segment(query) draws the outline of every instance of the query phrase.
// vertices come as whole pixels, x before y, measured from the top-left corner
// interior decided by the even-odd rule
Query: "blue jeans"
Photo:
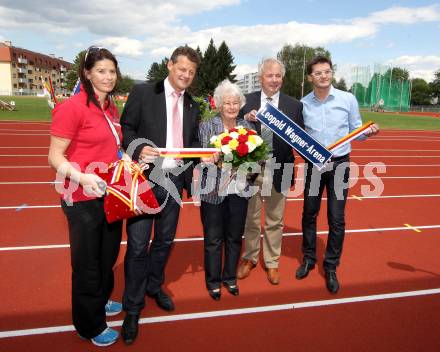
[[[349,180],[349,155],[341,156],[332,160],[333,165],[325,169],[326,171],[320,172],[309,163],[307,163],[307,173],[304,192],[304,205],[302,219],[303,240],[302,244],[303,260],[312,264],[316,264],[316,224],[321,205],[322,195],[325,187],[327,193],[327,217],[329,229],[328,237],[324,261],[324,269],[327,271],[335,271],[340,262],[345,234],[345,208],[348,191],[347,184]]]

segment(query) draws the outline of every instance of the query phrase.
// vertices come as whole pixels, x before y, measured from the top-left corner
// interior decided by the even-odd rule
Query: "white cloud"
[[[145,81],[146,79],[146,71],[142,70],[123,70],[125,71],[121,73],[125,76],[126,75],[127,75],[132,78],[132,79]]]
[[[113,54],[123,56],[132,57],[136,58],[142,56],[142,50],[143,44],[139,41],[135,39],[130,39],[126,37],[109,37],[98,40],[95,44],[108,48]]]
[[[180,17],[212,10],[225,6],[238,5],[240,0],[218,0],[214,1],[194,0],[186,0],[184,6],[179,0],[153,0],[147,1],[127,0],[123,2],[116,0],[98,0],[94,1],[84,0],[69,1],[59,0],[4,0],[0,6],[0,28],[11,29],[33,28],[40,31],[44,26],[44,30],[52,29],[58,31],[70,32],[78,30],[85,30],[93,34],[114,36],[135,35],[146,33],[159,33],[167,29],[171,24],[176,25]]]
[[[412,24],[421,22],[425,22],[440,21],[440,9],[438,5],[415,8],[397,7],[397,6],[370,14],[367,18],[367,21],[371,23],[380,24],[398,23],[403,24]]]
[[[357,18],[339,23],[327,24],[299,23],[294,21],[283,23],[265,25],[213,27],[193,32],[189,27],[174,27],[155,36],[145,40],[145,46],[151,50],[151,55],[156,58],[161,54],[172,51],[175,46],[187,43],[193,47],[200,46],[203,51],[208,45],[210,38],[214,38],[215,44],[225,40],[233,53],[237,55],[262,56],[274,55],[285,44],[292,44],[301,43],[311,46],[326,46],[333,43],[341,43],[352,42],[356,40],[374,37],[380,29],[380,26],[389,23],[400,23],[407,24],[440,20],[440,11],[438,5],[429,7],[411,8],[395,7],[374,13],[364,18]],[[259,55],[257,48],[264,48],[264,52]]]
[[[257,65],[239,64],[241,65],[237,65],[233,72],[237,77],[236,77],[237,79],[242,78],[244,74],[255,72],[257,72],[258,68]]]
[[[386,64],[395,66],[405,68],[410,72],[410,78],[422,78],[429,82],[434,79],[434,72],[440,69],[440,56],[431,55],[427,56],[415,56],[405,55],[387,61]]]

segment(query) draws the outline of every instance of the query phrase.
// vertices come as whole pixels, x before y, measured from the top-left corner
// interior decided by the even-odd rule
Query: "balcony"
[[[67,70],[67,68],[61,65],[60,67],[60,71],[62,72],[66,72]]]
[[[21,83],[28,83],[29,81],[29,79],[25,78],[18,78],[18,82]]]
[[[28,71],[26,69],[22,68],[18,68],[17,71],[19,73],[25,73]]]
[[[20,57],[18,59],[18,63],[23,64],[27,64],[28,62],[28,60],[24,58]]]

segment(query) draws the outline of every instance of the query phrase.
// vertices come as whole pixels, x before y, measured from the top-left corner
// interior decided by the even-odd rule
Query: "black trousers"
[[[169,196],[165,206],[158,214],[152,215],[144,215],[132,218],[127,220],[127,249],[124,262],[125,274],[125,287],[123,299],[123,307],[126,312],[130,314],[137,314],[145,307],[145,294],[155,295],[159,291],[164,281],[164,271],[175,236],[177,227],[180,210],[180,206],[173,197]],[[182,194],[184,181],[184,174],[176,176],[172,175],[169,177],[176,187],[181,197]],[[154,223],[154,236],[150,244],[151,234]],[[159,196],[159,192],[165,192],[163,189],[157,193],[159,198],[164,200],[166,197]]]
[[[86,338],[92,338],[101,333],[106,327],[105,305],[110,297],[114,286],[114,278],[113,267],[118,257],[122,232],[122,221],[115,222],[110,224],[106,221],[103,205],[103,198],[95,200],[76,202],[69,206],[62,200],[62,208],[68,220],[72,273],[72,310],[73,324],[80,335]]]
[[[208,290],[218,289],[222,282],[231,285],[236,285],[236,272],[241,250],[242,240],[242,236],[244,231],[248,202],[249,199],[235,195],[228,195],[222,203],[216,205],[201,201],[201,216],[204,232],[204,255],[205,279]],[[223,247],[225,256],[222,271],[222,259]]]
[[[314,264],[316,261],[316,227],[317,219],[320,209],[324,187],[327,191],[327,217],[329,229],[328,237],[324,261],[324,269],[327,271],[335,271],[340,262],[345,234],[345,208],[348,191],[347,184],[349,180],[349,155],[333,159],[332,164],[324,172],[320,172],[309,163],[307,165],[307,174],[305,183],[304,198],[304,205],[302,219],[303,241],[302,246],[303,256],[303,260]]]

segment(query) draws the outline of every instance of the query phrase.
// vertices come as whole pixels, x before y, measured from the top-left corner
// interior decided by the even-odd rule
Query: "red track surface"
[[[352,161],[358,165],[360,177],[350,190],[347,212],[347,234],[341,266],[338,271],[342,289],[335,297],[325,290],[322,263],[304,281],[295,280],[294,273],[301,259],[300,227],[302,204],[301,179],[297,182],[286,208],[283,250],[280,266],[281,284],[275,287],[268,283],[263,268],[259,265],[248,279],[240,282],[240,296],[233,297],[224,292],[220,303],[209,298],[204,285],[202,232],[198,207],[189,201],[183,206],[175,244],[167,268],[165,288],[174,298],[177,308],[172,314],[163,313],[149,298],[141,318],[172,317],[172,321],[142,323],[139,336],[132,349],[168,351],[226,351],[274,349],[284,351],[436,351],[440,349],[440,339],[437,327],[440,316],[440,293],[402,298],[366,300],[327,306],[320,301],[440,288],[440,258],[437,250],[440,246],[440,132],[406,131],[382,131],[377,138],[353,145]],[[55,174],[48,168],[46,156],[29,156],[47,154],[49,124],[0,122],[0,229],[0,264],[2,279],[0,283],[0,351],[45,351],[49,349],[67,351],[99,350],[87,342],[81,341],[73,331],[33,335],[19,337],[15,330],[70,326],[70,270],[67,232],[65,220],[59,207],[44,208],[40,206],[59,206],[58,197],[52,183],[30,184],[25,182],[52,182]],[[364,178],[365,165],[373,162],[386,164],[386,172],[381,174],[384,190],[380,197],[366,198],[361,186],[371,186],[371,182]],[[237,315],[236,309],[301,303],[318,302],[312,307]],[[319,224],[318,254],[323,255],[326,239],[326,203],[323,202]],[[115,300],[122,297],[124,243],[116,267]],[[224,317],[209,316],[201,319],[176,320],[179,315],[211,312],[229,310]],[[127,348],[119,342],[108,349],[121,352]],[[64,245],[60,248],[34,248],[51,245]],[[122,316],[109,319],[120,325]],[[300,179],[302,171],[300,166],[297,170]]]

